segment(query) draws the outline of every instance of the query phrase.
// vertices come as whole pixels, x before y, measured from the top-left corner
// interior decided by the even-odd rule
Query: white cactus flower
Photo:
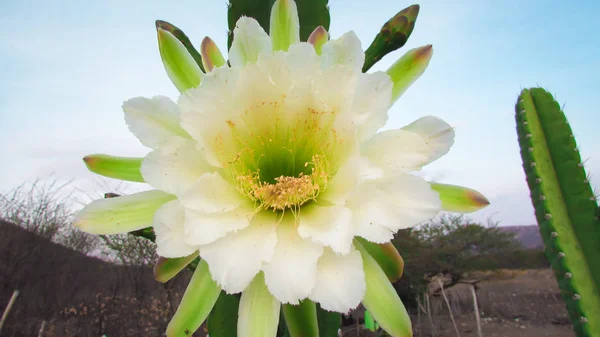
[[[84,159],[92,171],[109,176],[148,183],[156,190],[92,202],[79,213],[75,224],[85,231],[101,234],[123,233],[152,226],[156,234],[157,252],[161,257],[176,258],[199,254],[212,279],[202,281],[228,293],[242,293],[239,327],[270,335],[279,317],[279,303],[295,305],[308,298],[327,310],[345,313],[358,306],[369,293],[369,280],[386,274],[364,275],[369,269],[378,268],[365,258],[366,250],[355,238],[359,237],[378,244],[389,243],[395,232],[433,217],[442,209],[443,201],[433,185],[412,173],[447,153],[454,141],[454,128],[436,117],[424,117],[401,129],[377,132],[388,120],[388,110],[401,92],[394,85],[409,85],[406,80],[392,80],[394,68],[387,72],[363,73],[364,53],[359,40],[352,31],[327,42],[326,33],[311,40],[312,44],[299,41],[296,5],[289,1],[277,1],[275,6],[283,6],[284,23],[273,19],[270,37],[253,18],[242,17],[237,23],[227,65],[210,38],[201,43],[205,74],[179,41],[168,31],[160,29],[161,53],[169,76],[182,92],[177,102],[163,96],[134,98],[124,102],[123,109],[128,127],[151,151],[142,161],[90,155]],[[269,323],[261,328],[248,318],[257,306],[271,313]],[[412,51],[418,57],[412,60],[423,72],[431,55],[431,45]],[[213,304],[219,291],[210,291]],[[376,315],[379,310],[368,308]]]

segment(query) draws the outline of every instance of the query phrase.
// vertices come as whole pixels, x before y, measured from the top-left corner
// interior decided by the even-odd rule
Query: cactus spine
[[[524,89],[520,95],[515,108],[518,137],[524,169],[531,194],[531,198],[545,247],[546,255],[553,269],[575,330],[578,337],[600,336],[600,224],[596,199],[589,184],[572,131],[559,105],[549,93],[540,88]]]

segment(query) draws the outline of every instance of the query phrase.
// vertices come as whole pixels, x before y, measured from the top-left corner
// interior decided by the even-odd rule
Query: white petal
[[[176,197],[161,191],[152,190],[134,194],[111,198],[96,200],[84,207],[76,216],[73,224],[83,231],[96,234],[115,234],[124,233],[148,227],[152,224],[154,214],[160,206]]]
[[[130,130],[141,142],[145,146],[155,149],[168,143],[174,138],[189,138],[189,135],[180,127],[179,112],[177,105],[167,97],[161,96],[156,96],[150,99],[141,97],[131,99],[123,103],[123,107],[126,122]]]
[[[337,39],[331,40],[325,43],[322,48],[322,52],[321,56],[323,68],[328,68],[336,64],[348,66],[357,71],[362,71],[365,56],[361,46],[360,40],[353,31],[351,31],[346,33]]]
[[[428,182],[421,178],[410,174],[402,174],[379,181],[377,187],[387,195],[386,199],[394,205],[397,217],[395,221],[387,224],[387,227],[393,230],[394,232],[400,229],[410,227],[436,216],[441,210],[441,201],[438,193],[433,190]]]
[[[298,234],[294,223],[294,219],[287,215],[280,223],[277,229],[277,243],[272,260],[263,267],[266,283],[269,290],[277,299],[283,303],[298,304],[300,300],[308,297],[315,284],[317,261],[322,252],[323,248],[309,240],[302,239]]]
[[[185,223],[186,243],[194,245],[205,245],[211,243],[233,231],[242,229],[248,227],[252,218],[254,211],[254,205],[248,202],[231,211],[222,213],[220,212],[209,213],[188,208],[185,209]]]
[[[246,90],[239,82],[240,69],[234,69],[226,67],[214,69],[204,77],[202,85],[196,88],[190,89],[180,96],[178,103],[181,111],[181,125],[199,145],[204,151],[208,162],[213,166],[222,167],[224,161],[232,159],[233,155],[239,152],[232,136],[229,121],[235,120],[246,107],[244,105],[245,101],[239,97],[241,91]]]
[[[392,174],[396,172],[407,172],[419,170],[423,164],[427,159],[428,148],[424,140],[418,134],[400,129],[384,131],[376,134],[370,139],[361,145],[361,154],[370,160],[374,166],[378,167]]]
[[[413,171],[420,170],[421,167],[439,158],[448,152],[453,143],[454,137],[454,131],[449,125],[436,117],[429,116],[420,119],[401,129],[384,131],[377,134],[361,145],[361,154],[371,160],[373,164],[391,173],[401,171]]]
[[[180,139],[180,141],[174,141],[170,145],[151,152],[144,158],[140,171],[146,182],[156,188],[172,194],[179,195],[192,186],[195,181],[205,173],[210,172],[211,168],[205,159],[203,153],[197,149],[193,141]]]
[[[156,235],[157,250],[157,254],[163,257],[174,258],[186,256],[191,254],[198,249],[198,246],[190,245],[185,242],[184,221],[184,210],[179,201],[173,200],[163,205],[154,215],[153,227]]]
[[[231,211],[245,202],[245,200],[235,187],[225,180],[218,173],[208,173],[203,175],[184,193],[180,196],[180,200],[186,208],[209,213],[216,212],[226,212]]]
[[[277,215],[271,212],[261,212],[254,217],[249,226],[235,233],[230,234],[210,244],[201,247],[200,256],[208,262],[213,279],[228,293],[238,293],[245,289],[260,270],[263,262],[269,261],[273,255],[277,238],[276,233]]]
[[[402,174],[392,177],[388,177],[374,181],[366,181],[356,188],[347,205],[352,211],[352,218],[356,235],[363,237],[371,242],[382,243],[388,242],[393,238],[393,234],[400,229],[410,227],[437,215],[441,209],[441,202],[438,195],[424,179],[408,174]]]
[[[372,167],[370,161],[365,158],[355,154],[350,157],[342,167],[340,167],[333,177],[327,184],[325,190],[319,194],[318,199],[336,205],[345,205],[347,201],[351,196],[355,187],[363,180],[381,176],[381,170]]]
[[[300,42],[291,46],[285,56],[290,67],[290,71],[295,75],[312,75],[320,71],[320,62],[313,45],[305,42]]]
[[[359,252],[353,248],[351,252],[347,255],[338,255],[326,248],[323,253],[318,262],[317,271],[317,279],[315,287],[310,295],[310,299],[319,303],[322,308],[326,310],[345,313],[359,305],[365,293],[366,287],[363,269],[363,264],[361,256]]]
[[[384,72],[376,72],[371,74],[362,74],[357,83],[357,88],[353,103],[353,111],[356,116],[358,139],[361,142],[373,136],[380,128],[384,126],[388,118],[388,111],[391,105],[391,99],[393,84],[389,76]]]
[[[241,17],[237,22],[233,33],[234,35],[233,41],[229,53],[229,60],[232,67],[239,66],[243,66],[249,63],[254,63],[258,59],[258,55],[262,53],[272,53],[272,48],[271,39],[255,19],[248,17]]]
[[[352,216],[352,212],[344,206],[321,206],[315,204],[301,207],[298,226],[298,232],[302,238],[311,239],[315,242],[325,246],[331,247],[335,252],[344,255],[349,253],[354,235],[354,233],[351,222]]]
[[[358,186],[352,196],[348,203],[348,207],[352,209],[352,221],[354,228],[355,234],[364,238],[372,242],[382,243],[389,242],[393,237],[393,231],[388,228],[389,224],[397,221],[396,208],[403,207],[400,205],[395,205],[389,202],[386,194],[378,189],[374,182],[365,182]]]
[[[419,134],[425,141],[428,147],[428,156],[427,161],[424,165],[434,161],[446,154],[454,143],[455,133],[453,128],[443,120],[433,116],[425,116],[402,128],[402,129]]]

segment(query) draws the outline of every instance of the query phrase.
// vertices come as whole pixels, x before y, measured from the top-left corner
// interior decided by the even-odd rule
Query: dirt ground
[[[469,276],[473,279],[481,280],[477,285],[476,295],[481,319],[482,337],[575,337],[564,303],[551,270],[544,269],[540,270],[503,270],[492,272],[479,272]],[[410,309],[413,328],[414,337],[478,337],[471,285],[460,284],[446,290],[452,312],[457,324],[458,336],[449,315],[448,307],[439,293],[431,292],[429,296],[433,323],[433,330],[425,310],[417,313],[416,309]],[[344,337],[370,336],[382,336],[381,331],[378,335],[367,331],[357,331],[356,327],[346,327],[343,334]],[[427,306],[422,297],[423,306]]]
[[[556,322],[558,324],[538,323],[520,320],[506,320],[495,318],[487,318],[482,320],[482,337],[576,337],[569,322]],[[436,322],[435,327],[435,334],[432,333],[429,323],[422,322],[420,328],[416,321],[416,317],[412,317],[415,324],[413,331],[413,337],[457,337],[456,333],[450,319],[443,317],[434,317]],[[476,324],[473,317],[455,317],[459,331],[460,337],[478,337]],[[357,331],[356,327],[351,327],[344,330],[342,337],[369,337],[382,336],[381,330],[379,333],[374,333],[360,329]]]
[[[483,337],[575,337],[572,327],[569,321],[551,322],[535,322],[519,319],[511,320],[507,320],[499,318],[483,318],[481,328]],[[431,331],[429,324],[421,321],[421,328],[415,323],[414,330],[414,336],[417,337],[456,337],[457,335],[449,318],[441,317],[435,317],[436,322],[435,327],[435,336]],[[459,331],[461,337],[478,337],[477,328],[474,317],[470,316],[463,316],[459,317],[455,317]],[[348,333],[348,337],[353,336]]]

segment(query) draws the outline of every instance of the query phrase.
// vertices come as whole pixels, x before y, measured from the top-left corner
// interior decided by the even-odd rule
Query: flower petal
[[[170,32],[161,28],[157,28],[158,41],[160,54],[166,71],[169,77],[173,83],[180,92],[184,92],[191,88],[196,87],[200,84],[203,73],[199,66],[182,42]]]
[[[355,246],[359,250],[362,257],[364,273],[364,278],[366,285],[366,291],[362,303],[368,311],[370,311],[376,320],[385,331],[395,337],[407,337],[412,336],[412,330],[410,318],[399,296],[386,275],[377,263],[359,243],[355,241]]]
[[[186,208],[209,213],[216,212],[229,212],[246,202],[233,185],[226,181],[218,173],[208,173],[203,175],[184,193],[180,197],[181,202]]]
[[[403,228],[407,228],[429,219],[437,215],[441,210],[441,202],[438,193],[434,191],[426,181],[419,177],[408,174],[403,174],[384,179],[378,182],[378,188],[387,195],[388,205],[396,209],[394,222],[384,224],[395,232]]]
[[[361,154],[371,160],[373,164],[391,173],[401,171],[414,171],[419,170],[425,165],[439,158],[448,152],[454,141],[454,132],[451,126],[436,117],[428,116],[420,119],[401,129],[384,131],[376,134],[361,145]]]
[[[167,97],[161,96],[156,96],[150,99],[141,97],[133,98],[123,103],[123,108],[126,122],[130,130],[141,142],[145,146],[155,149],[166,144],[176,138],[180,137],[189,138],[189,135],[180,127],[179,112],[177,105]]]
[[[280,50],[287,51],[290,46],[300,41],[299,31],[300,27],[296,3],[292,0],[277,0],[273,5],[270,16],[270,35],[274,51]]]
[[[154,214],[162,205],[175,198],[174,196],[158,190],[152,190],[129,195],[106,199],[96,200],[84,207],[77,215],[74,220],[74,225],[83,231],[96,234],[115,234],[124,233],[148,227],[152,224]]]
[[[243,291],[261,269],[263,262],[269,261],[273,255],[277,239],[276,231],[277,221],[277,214],[270,212],[261,212],[254,217],[249,226],[235,233],[230,234],[210,244],[201,247],[201,257],[208,262],[214,280],[228,293],[237,293]]]
[[[316,276],[317,261],[323,250],[322,247],[308,240],[302,239],[297,232],[295,226],[293,217],[289,216],[285,216],[278,225],[277,232],[277,243],[272,260],[263,267],[266,283],[270,292],[280,301],[284,303],[298,304],[300,300],[308,297],[315,284]]]
[[[389,202],[385,193],[377,189],[375,183],[364,183],[359,185],[348,202],[348,206],[352,211],[352,221],[354,228],[355,234],[364,238],[372,242],[382,243],[389,242],[393,237],[393,231],[386,225],[397,221],[395,213],[396,209],[402,207],[401,205],[394,205]]]
[[[209,314],[216,302],[222,290],[218,286],[212,279],[206,261],[201,260],[192,277],[187,287],[175,314],[171,320],[167,328],[167,337],[172,337],[191,336],[202,324]]]
[[[174,141],[167,147],[152,151],[145,157],[141,166],[141,172],[147,183],[156,188],[176,195],[180,195],[192,186],[197,179],[204,174],[211,171],[211,167],[205,159],[203,153],[197,149],[193,141],[179,139],[178,141]]]
[[[428,183],[419,177],[407,174],[401,174],[396,176],[365,182],[357,187],[347,205],[353,211],[352,216],[356,235],[360,236],[372,242],[385,243],[393,239],[393,233],[400,229],[410,227],[435,216],[441,209],[441,204],[438,194],[432,190]]]
[[[377,72],[370,74],[362,74],[359,78],[352,108],[355,115],[357,127],[357,136],[359,143],[372,137],[380,128],[384,126],[388,118],[388,111],[392,103],[391,98],[392,89],[393,85],[389,76],[383,72]]]
[[[361,256],[359,252],[353,248],[348,255],[338,255],[326,247],[323,254],[319,259],[317,269],[317,280],[314,288],[309,298],[320,303],[321,307],[327,310],[345,313],[359,305],[365,293],[365,277],[363,271],[363,264]]]
[[[156,212],[154,216],[153,226],[156,236],[157,250],[157,254],[163,257],[174,258],[187,256],[198,250],[198,245],[188,245],[185,240],[186,235],[184,229],[185,217],[183,208],[178,200],[173,200],[161,206]]]
[[[323,45],[321,57],[323,68],[329,68],[336,64],[338,64],[350,67],[357,71],[361,72],[365,57],[362,49],[360,40],[353,31],[351,31],[346,33],[337,39],[330,40]]]
[[[425,141],[428,147],[427,160],[423,166],[436,160],[446,154],[454,143],[455,133],[453,127],[439,118],[432,116],[425,116],[402,128],[402,129],[419,134]]]
[[[259,273],[254,279],[248,288],[242,294],[239,307],[238,316],[238,324],[237,329],[239,337],[276,337],[280,314],[281,303],[275,297],[270,294],[265,284],[265,279],[262,273]]]
[[[233,41],[229,53],[229,60],[232,67],[239,66],[243,66],[249,63],[254,63],[258,60],[258,55],[262,53],[272,53],[272,44],[269,36],[255,19],[248,17],[241,17],[237,22],[233,33],[234,35]]]
[[[311,239],[318,244],[331,247],[337,253],[347,255],[350,251],[354,234],[351,222],[352,211],[344,206],[321,206],[314,204],[305,206],[301,208],[298,223],[298,232],[301,237],[307,239]]]
[[[185,225],[186,243],[193,245],[204,245],[209,244],[226,235],[230,232],[248,227],[251,221],[254,211],[254,205],[248,202],[228,212],[219,212],[209,213],[187,208],[185,210]]]

